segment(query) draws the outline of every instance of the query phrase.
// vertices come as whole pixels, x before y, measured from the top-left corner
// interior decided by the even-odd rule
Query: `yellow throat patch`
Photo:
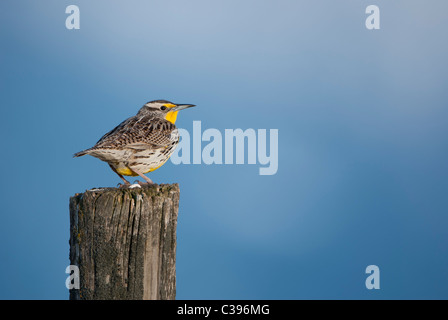
[[[165,120],[166,120],[172,123],[173,124],[175,123],[177,118],[177,113],[180,111],[168,111],[165,116]],[[173,108],[177,105],[170,103],[166,103],[168,104],[164,104],[165,107],[169,108]]]
[[[165,119],[168,121],[174,124],[175,124],[176,118],[177,120],[177,115],[178,111],[170,111],[166,114]]]
[[[165,119],[168,121],[174,124],[175,124],[176,118],[177,120],[177,115],[178,111],[170,111],[166,113]],[[168,108],[172,108],[177,106],[176,105],[167,103],[167,104],[164,105]]]

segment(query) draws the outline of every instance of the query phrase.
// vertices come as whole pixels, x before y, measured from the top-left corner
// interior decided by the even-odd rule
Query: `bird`
[[[96,144],[92,147],[81,151],[74,154],[73,157],[80,157],[86,155],[90,155],[108,163],[110,167],[123,181],[125,185],[119,184],[122,187],[127,187],[131,185],[123,176],[139,176],[144,179],[147,183],[137,182],[141,185],[153,184],[153,181],[144,174],[151,172],[161,167],[171,156],[179,142],[179,133],[175,123],[178,115],[178,111],[196,106],[192,104],[180,104],[171,102],[167,100],[155,100],[146,103],[140,109],[137,114],[125,120],[113,129],[100,138]]]

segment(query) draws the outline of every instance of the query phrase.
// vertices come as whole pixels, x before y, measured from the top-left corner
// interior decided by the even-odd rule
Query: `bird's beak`
[[[170,110],[171,111],[178,111],[192,107],[196,106],[192,104],[175,104],[177,105]]]

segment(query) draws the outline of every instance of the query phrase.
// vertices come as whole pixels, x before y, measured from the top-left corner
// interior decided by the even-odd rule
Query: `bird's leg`
[[[121,174],[117,172],[115,168],[111,165],[109,163],[110,168],[123,180],[124,184],[124,185],[119,186],[122,187],[126,187],[131,185],[130,182],[127,181]]]
[[[147,182],[145,183],[143,183],[139,182],[140,185],[150,184],[154,184],[154,182],[149,178],[142,173],[135,169],[131,168],[130,169],[141,177]]]

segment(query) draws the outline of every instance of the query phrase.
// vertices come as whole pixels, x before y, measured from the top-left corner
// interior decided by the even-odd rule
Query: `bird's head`
[[[142,114],[151,113],[168,121],[174,124],[177,118],[178,111],[195,106],[191,104],[178,104],[165,100],[155,100],[147,103],[141,108],[138,114]]]

